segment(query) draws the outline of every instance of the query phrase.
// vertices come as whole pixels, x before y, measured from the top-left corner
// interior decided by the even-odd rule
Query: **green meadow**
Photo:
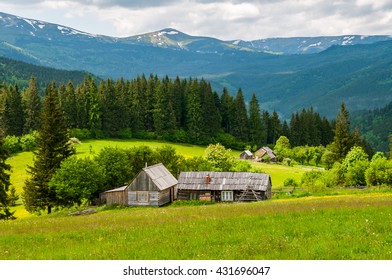
[[[56,213],[50,216],[33,217],[7,222],[0,222],[0,259],[6,260],[37,259],[71,259],[76,260],[97,259],[130,260],[153,259],[167,260],[172,259],[240,259],[245,260],[258,259],[321,260],[338,259],[366,259],[371,260],[392,259],[392,194],[369,194],[303,198],[284,200],[273,200],[253,203],[233,204],[219,204],[203,206],[188,206],[174,205],[158,208],[124,208],[108,210],[101,209],[98,213],[86,216],[70,216],[65,212]]]
[[[324,193],[300,198],[276,199],[254,203],[235,204],[190,205],[180,202],[161,208],[141,208],[135,207],[115,208],[104,206],[97,208],[97,213],[84,216],[68,216],[70,210],[65,210],[48,215],[37,216],[28,213],[21,204],[12,209],[16,211],[17,220],[11,221],[0,221],[0,260],[61,259],[83,260],[90,259],[136,259],[281,259],[300,260],[359,259],[392,259],[392,191],[385,189],[353,190],[336,188]],[[153,148],[169,144],[158,141],[114,140],[94,140],[84,142],[77,146],[77,156],[82,157],[93,156],[106,146],[129,148],[135,146],[148,145]],[[304,172],[309,171],[310,167],[297,166],[291,167],[274,164],[254,163],[272,176],[273,191],[280,190],[285,179],[292,178],[298,182]],[[30,151],[13,155],[8,160],[12,167],[11,181],[20,195],[27,175],[26,166],[33,163],[33,155]],[[170,144],[175,147],[176,151],[185,157],[200,156],[204,154],[205,147],[176,144]],[[233,155],[239,156],[240,151],[233,151]]]

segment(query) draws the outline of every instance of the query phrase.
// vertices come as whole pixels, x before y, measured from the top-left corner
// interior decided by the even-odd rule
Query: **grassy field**
[[[103,211],[87,216],[69,216],[64,213],[56,213],[51,216],[31,217],[10,222],[0,222],[0,259],[82,259],[235,259],[309,259],[313,260],[322,259],[392,259],[392,194],[368,194],[366,195],[345,195],[313,198],[304,198],[285,200],[276,200],[245,204],[220,204],[205,206],[171,206],[160,208],[128,208]]]
[[[108,146],[122,148],[126,149],[137,146],[147,145],[153,148],[161,147],[165,145],[171,145],[176,149],[177,153],[182,155],[187,158],[197,156],[203,156],[206,147],[184,144],[177,144],[155,141],[127,140],[116,140],[95,140],[83,141],[81,145],[76,145],[77,153],[77,157],[92,157],[99,153],[101,149]],[[26,169],[28,165],[32,165],[33,161],[33,154],[30,152],[22,152],[14,155],[7,160],[12,165],[11,182],[16,188],[18,193],[22,193],[22,188],[27,177]],[[256,165],[262,168],[266,172],[270,174],[272,178],[273,186],[283,186],[284,180],[288,177],[292,177],[298,181],[306,169],[299,167],[292,168],[278,165],[273,165],[260,163],[256,163]],[[238,157],[240,153],[239,151],[232,151],[234,156]]]

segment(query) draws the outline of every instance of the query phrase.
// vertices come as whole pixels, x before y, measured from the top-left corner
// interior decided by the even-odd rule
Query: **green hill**
[[[89,73],[82,71],[73,71],[61,70],[47,67],[39,66],[28,63],[15,60],[3,57],[0,57],[0,79],[1,83],[5,82],[9,84],[17,83],[21,89],[22,88],[27,87],[29,83],[29,80],[33,74],[37,79],[37,81],[41,90],[49,84],[49,82],[53,80],[57,83],[66,83],[71,80],[75,84],[81,83],[86,75]]]
[[[392,131],[392,102],[386,106],[382,108],[377,109],[368,111],[357,111],[352,114],[352,127],[359,127],[362,134],[365,138],[372,146],[375,151],[381,151],[385,152],[389,151],[388,142],[388,138]]]

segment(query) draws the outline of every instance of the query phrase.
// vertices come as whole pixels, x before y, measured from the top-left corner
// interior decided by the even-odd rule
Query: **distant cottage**
[[[268,174],[245,172],[181,172],[178,181],[177,189],[178,193],[177,195],[179,200],[202,200],[222,202],[229,201],[257,201],[269,199],[271,198],[271,180]]]
[[[143,168],[130,184],[119,188],[107,191],[103,194],[106,200],[106,204],[110,205],[115,203],[117,204],[131,206],[161,206],[171,202],[177,198],[176,191],[177,180],[163,164],[161,163],[155,165]]]
[[[251,159],[253,158],[253,154],[248,150],[243,151],[240,155],[240,159]]]
[[[277,161],[276,160],[276,156],[273,150],[268,147],[264,146],[256,151],[255,154],[256,160],[261,161],[266,161],[267,159],[273,162]]]

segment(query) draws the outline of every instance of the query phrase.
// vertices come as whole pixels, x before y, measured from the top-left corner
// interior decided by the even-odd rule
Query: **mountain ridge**
[[[132,78],[138,75],[151,73],[163,76],[186,78],[191,77],[208,79],[216,91],[220,93],[225,86],[233,96],[241,86],[247,101],[254,92],[262,104],[262,109],[275,110],[284,118],[290,118],[290,113],[311,105],[322,114],[331,118],[336,116],[340,102],[345,101],[350,109],[370,109],[383,106],[392,100],[392,89],[389,85],[392,75],[392,39],[388,36],[340,37],[340,45],[332,45],[325,49],[328,43],[318,44],[320,36],[306,42],[316,46],[317,52],[304,52],[296,53],[289,48],[300,49],[310,45],[295,45],[295,40],[302,43],[305,39],[291,38],[291,47],[282,45],[287,51],[262,50],[241,45],[241,41],[224,41],[210,37],[192,36],[172,28],[123,38],[95,35],[60,25],[0,13],[0,55],[10,58],[44,66],[69,70],[83,70],[104,78]],[[336,39],[324,37],[329,43]],[[370,42],[362,45],[356,42]]]

